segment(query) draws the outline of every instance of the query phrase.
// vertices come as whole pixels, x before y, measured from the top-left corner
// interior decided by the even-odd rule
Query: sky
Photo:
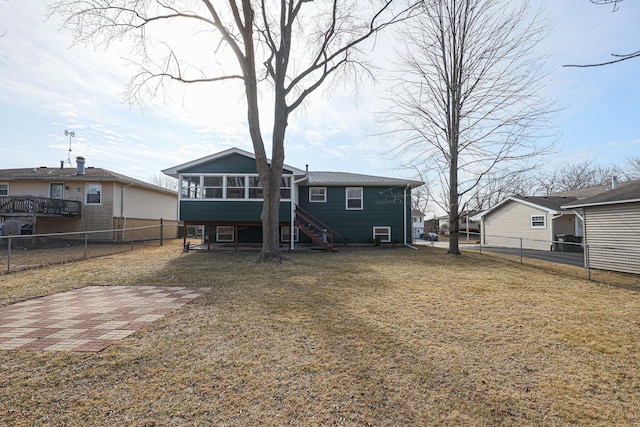
[[[69,159],[75,168],[75,156],[85,156],[88,166],[100,167],[146,181],[165,169],[233,147],[253,151],[249,137],[241,88],[223,84],[184,88],[175,86],[140,105],[131,105],[122,97],[135,70],[125,59],[133,57],[125,43],[113,43],[110,47],[72,46],[72,33],[60,28],[60,18],[45,20],[47,0],[0,0],[0,56],[0,168],[60,167],[60,162]],[[611,6],[597,6],[586,0],[533,0],[534,6],[540,3],[555,26],[543,46],[548,54],[549,88],[560,108],[553,118],[553,132],[557,134],[557,153],[547,160],[548,168],[560,167],[570,162],[593,161],[600,165],[621,165],[629,156],[640,156],[640,58],[605,67],[587,68],[565,68],[562,64],[584,64],[607,60],[612,53],[628,53],[640,50],[640,1],[625,0],[614,14]],[[286,164],[302,169],[349,172],[392,177],[415,178],[415,171],[402,168],[400,162],[389,153],[390,143],[380,136],[380,111],[384,109],[380,84],[365,80],[357,92],[347,85],[316,93],[290,120],[285,147]],[[76,137],[65,136],[65,130],[74,132]]]

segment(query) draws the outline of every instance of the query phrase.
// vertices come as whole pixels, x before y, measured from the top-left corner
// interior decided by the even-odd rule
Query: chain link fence
[[[611,272],[640,275],[640,247],[619,247],[612,245],[597,245],[583,244],[581,236],[557,235],[554,240],[533,239],[520,237],[493,235],[486,235],[482,236],[478,233],[461,233],[459,239],[461,246],[470,249],[476,249],[485,254],[498,253],[517,257],[522,265],[528,260],[534,259],[553,262],[579,268],[584,272],[589,280],[596,280],[600,277],[608,279]],[[640,276],[633,276],[628,280],[640,282]],[[567,268],[567,272],[576,272],[574,268]]]
[[[156,245],[162,245],[166,238],[174,238],[177,234],[176,225],[159,224],[150,226],[121,229],[81,232],[29,235],[0,236],[0,274],[7,274],[22,270],[115,254],[134,250],[138,248]]]

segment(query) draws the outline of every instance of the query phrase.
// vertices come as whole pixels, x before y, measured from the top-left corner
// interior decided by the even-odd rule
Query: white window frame
[[[216,175],[206,175],[202,177],[202,189],[201,193],[203,199],[212,200],[212,199],[219,200],[224,198],[225,192],[224,188],[225,180],[224,176]],[[220,189],[220,197],[207,197],[206,195],[207,189]],[[217,178],[221,180],[221,181],[219,186],[215,185],[206,185],[206,179]]]
[[[90,182],[85,184],[85,198],[84,196],[85,205],[90,205],[97,206],[102,205],[103,199],[102,184],[100,183],[92,183]],[[89,202],[89,196],[92,195],[96,195],[94,194],[98,194],[100,199],[99,202]],[[94,186],[99,188],[100,189],[96,192],[98,193],[92,192],[90,192],[90,188]]]
[[[546,219],[546,215],[544,214],[532,214],[530,217],[530,227],[533,229],[545,229],[547,228]],[[539,222],[540,219],[542,219],[542,225],[535,225],[536,222]]]
[[[283,225],[280,229],[280,238],[281,242],[290,242],[290,225]],[[299,228],[294,226],[294,242],[299,242]]]
[[[252,176],[247,176],[247,185],[249,189],[248,192],[248,198],[251,200],[263,200],[264,198],[264,190],[260,181],[260,177],[259,176],[251,175]],[[262,197],[252,197],[251,192],[251,190],[258,191],[262,192]],[[256,180],[258,185],[252,185],[252,180]]]
[[[283,175],[281,179],[280,193],[281,199],[282,200],[289,200],[291,199],[292,189],[292,185],[293,177],[289,175]],[[288,196],[284,194],[288,192]]]
[[[384,243],[388,243],[391,242],[391,227],[389,226],[374,226],[373,229],[373,240],[375,241],[377,237],[380,237],[386,235],[387,237],[386,239],[380,238],[380,242]],[[381,232],[379,231],[383,229],[387,230],[385,232]]]
[[[327,188],[325,187],[309,187],[309,202],[312,203],[322,203],[326,202],[327,198]],[[313,190],[321,190],[321,195],[320,192],[313,194]],[[314,198],[313,196],[321,196],[321,198],[319,197]]]
[[[7,197],[9,194],[9,183],[7,182],[0,182],[0,196],[6,195]],[[2,186],[6,188],[6,190],[2,190]]]
[[[364,200],[364,192],[363,187],[346,187],[345,190],[345,204],[346,210],[363,210]],[[349,190],[359,190],[360,192],[360,197],[356,199],[357,198],[349,198]],[[358,207],[350,207],[349,205],[349,201],[351,200],[359,200],[360,202],[360,206]]]
[[[225,242],[223,243],[230,242],[235,242],[235,227],[233,226],[216,226],[216,242]],[[221,236],[225,236],[226,235],[230,235],[230,240],[228,236],[226,239],[221,239]],[[224,228],[225,229],[231,229],[227,231],[222,231],[220,230]]]
[[[202,186],[203,182],[202,176],[198,175],[194,175],[188,174],[190,175],[184,175],[180,176],[179,185],[179,196],[181,200],[197,200],[202,199],[203,195],[203,190]],[[197,187],[194,187],[196,191],[196,195],[191,197],[187,197],[184,195],[183,184],[183,180],[189,180],[193,182],[197,182]],[[194,178],[198,178],[197,180]]]

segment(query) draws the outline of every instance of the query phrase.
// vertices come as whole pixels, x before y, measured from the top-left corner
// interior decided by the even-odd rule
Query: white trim
[[[104,196],[102,183],[98,182],[86,182],[85,185],[84,203],[85,205],[96,206],[101,206],[103,202],[103,198]],[[89,189],[88,191],[89,186],[95,186],[99,186],[100,189],[98,193],[100,197],[100,201],[98,203],[88,202],[88,196],[91,194],[97,194],[95,193],[89,193]]]
[[[373,240],[375,240],[377,235],[378,236],[382,233],[376,233],[376,229],[387,229],[388,239],[384,240],[381,238],[380,242],[384,243],[388,243],[391,242],[391,236],[392,238],[391,231],[391,227],[389,226],[373,226],[372,230],[373,236]]]
[[[363,210],[364,206],[364,191],[363,187],[345,187],[345,209],[348,210]],[[348,193],[350,189],[359,189],[360,191],[360,207],[356,208],[357,207],[349,207],[349,200],[357,200],[356,198],[349,199],[348,194]]]
[[[283,242],[290,242],[291,240],[291,229],[289,225],[284,225],[280,226],[280,241]],[[299,228],[294,226],[293,229],[293,242],[299,242]],[[284,233],[285,229],[289,235],[285,239]]]
[[[544,214],[531,214],[530,217],[530,228],[535,229],[546,229],[547,227],[547,216]],[[543,225],[534,225],[534,217],[542,218]]]
[[[244,150],[234,147],[229,149],[204,157],[176,166],[162,170],[163,173],[170,176],[177,177],[182,170],[190,168],[206,163],[236,154],[255,160],[256,158],[254,154]],[[306,173],[299,169],[287,165],[283,165],[283,169],[290,170],[295,175],[303,175]],[[267,159],[268,163],[272,163],[270,159]]]
[[[249,187],[249,179],[253,177],[259,177],[259,174],[249,174],[227,173],[222,174],[216,173],[215,174],[209,173],[200,174],[194,173],[180,174],[178,180],[178,201],[240,201],[244,202],[249,201],[263,201],[265,198],[249,198],[249,189],[258,187]],[[219,187],[204,186],[204,180],[209,177],[218,177],[222,178],[222,198],[205,198],[205,188],[221,188]],[[182,185],[185,178],[199,178],[198,197],[190,198],[183,197]],[[244,188],[244,193],[242,198],[231,198],[227,197],[227,191],[232,188]],[[227,184],[227,178],[240,177],[244,180],[244,187],[229,187]],[[281,190],[289,188],[290,192],[290,197],[282,197],[280,201],[291,201],[292,187],[281,187]],[[283,174],[282,179],[288,178],[291,186],[293,182],[293,175],[287,174]]]
[[[309,203],[325,203],[327,200],[327,187],[323,186],[310,186],[309,189],[308,199],[309,197]],[[321,200],[312,200],[312,196],[311,198],[312,193],[311,189],[322,189],[323,191],[323,195],[322,193],[323,199]]]
[[[231,243],[235,241],[235,227],[233,226],[216,226],[216,242],[220,242],[225,243],[231,242]],[[230,228],[231,230],[231,240],[221,240],[219,236],[220,236],[219,228]],[[229,234],[227,233],[222,233],[225,234]]]

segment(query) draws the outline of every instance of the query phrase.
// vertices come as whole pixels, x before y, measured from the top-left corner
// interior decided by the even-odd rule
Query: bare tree
[[[258,261],[277,262],[283,259],[279,246],[279,210],[283,163],[285,158],[284,142],[290,116],[311,94],[341,72],[352,70],[365,66],[359,47],[372,36],[389,25],[410,15],[411,6],[396,0],[377,0],[362,2],[355,0],[338,0],[315,2],[308,0],[237,0],[215,1],[210,0],[166,2],[162,0],[58,0],[50,9],[66,17],[66,25],[75,31],[75,40],[104,43],[123,37],[131,37],[141,58],[139,73],[134,76],[130,88],[130,98],[138,101],[159,92],[165,82],[176,81],[184,83],[238,81],[242,83],[246,102],[248,126],[264,196],[262,215],[263,245]],[[272,128],[267,138],[263,123],[270,122],[261,107],[261,93],[270,104]],[[198,36],[208,43],[190,57],[180,49],[192,46]],[[193,37],[177,42],[181,31],[166,32],[167,26],[172,23],[186,25],[179,28]],[[271,140],[271,161],[267,157],[265,141]],[[206,65],[194,66],[191,61],[203,61]],[[156,55],[159,49],[165,49],[164,56]]]
[[[610,182],[612,177],[618,174],[618,167],[612,166],[604,166],[596,165],[594,161],[590,160],[586,160],[582,162],[568,164],[560,168],[549,172],[537,174],[531,182],[535,182],[535,186],[531,186],[534,193],[546,195],[557,192],[562,192],[604,185]]]
[[[625,164],[616,168],[616,175],[624,181],[631,181],[640,180],[640,156],[636,156],[634,157],[628,157]]]
[[[449,253],[458,255],[458,219],[467,202],[476,195],[476,191],[490,174],[496,179],[530,169],[532,160],[550,151],[552,144],[538,146],[536,141],[553,109],[543,96],[546,75],[540,72],[546,58],[536,55],[536,47],[548,30],[546,23],[530,16],[528,3],[503,0],[435,0],[424,3],[420,17],[408,23],[402,35],[407,47],[401,54],[399,82],[391,93],[392,106],[387,118],[394,124],[393,132],[401,139],[397,150],[408,162],[424,171],[425,175],[437,176],[444,194],[444,208],[449,216],[450,232]]]
[[[426,183],[421,186],[414,189],[411,194],[411,208],[426,214],[430,211],[431,200],[431,196],[428,183]]]
[[[624,61],[631,59],[640,57],[640,51],[636,51],[631,53],[625,54],[610,54],[615,59],[598,63],[578,65],[574,64],[564,65],[564,67],[578,67],[582,68],[591,67],[596,67],[609,65]],[[619,4],[623,2],[623,0],[590,0],[592,4],[601,5],[613,5],[613,12],[619,11]]]
[[[158,173],[151,176],[148,181],[152,184],[156,185],[156,186],[160,187],[174,191],[178,191],[178,180],[172,177]]]

